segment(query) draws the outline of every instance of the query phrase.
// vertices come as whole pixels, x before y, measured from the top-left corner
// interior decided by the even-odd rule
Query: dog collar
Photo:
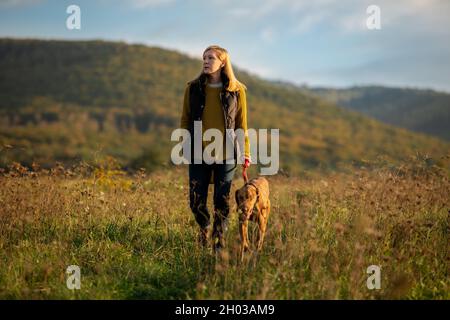
[[[256,189],[257,201],[259,197],[259,190],[257,186],[253,183],[251,182],[250,182],[245,183],[252,186]]]

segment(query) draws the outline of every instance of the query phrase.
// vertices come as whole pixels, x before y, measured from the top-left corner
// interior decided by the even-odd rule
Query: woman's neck
[[[220,74],[220,70],[217,71],[213,73],[207,75],[208,83],[213,84],[217,84],[221,82],[222,80]]]

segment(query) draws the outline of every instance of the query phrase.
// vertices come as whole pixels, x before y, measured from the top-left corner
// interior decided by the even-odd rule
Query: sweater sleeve
[[[246,158],[251,159],[250,152],[250,146],[248,134],[247,129],[247,104],[246,93],[244,88],[240,88],[239,99],[239,104],[236,116],[236,129],[239,128],[243,129],[245,134],[245,138],[244,155]]]
[[[187,85],[185,89],[184,97],[182,114],[180,124],[180,128],[186,129],[189,130],[190,113],[189,96],[189,85]]]

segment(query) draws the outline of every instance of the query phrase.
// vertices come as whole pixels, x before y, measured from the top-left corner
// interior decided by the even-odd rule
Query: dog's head
[[[241,188],[237,190],[236,189],[235,196],[237,207],[238,212],[240,212],[245,216],[248,218],[250,216],[257,199],[257,195],[256,190],[255,188],[249,185],[246,185]]]

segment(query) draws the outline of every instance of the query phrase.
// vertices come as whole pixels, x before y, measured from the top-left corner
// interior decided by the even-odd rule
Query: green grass
[[[17,166],[0,176],[0,299],[388,299],[395,298],[418,299],[449,299],[448,249],[449,237],[449,196],[450,186],[448,172],[419,158],[398,166],[372,164],[371,168],[326,175],[313,175],[300,178],[270,177],[272,209],[264,248],[261,253],[250,252],[242,264],[238,264],[238,244],[237,216],[233,202],[227,234],[227,249],[218,257],[197,244],[197,227],[189,208],[186,167],[147,175],[141,172],[129,177],[106,167],[98,171],[41,170],[31,172]],[[371,291],[366,288],[366,268],[373,264],[381,266],[381,289]],[[66,267],[77,264],[81,269],[81,290],[66,289]],[[250,226],[250,237],[255,242],[256,226]],[[242,180],[235,178],[232,191],[242,185]],[[210,188],[209,206],[211,210],[212,192]]]

